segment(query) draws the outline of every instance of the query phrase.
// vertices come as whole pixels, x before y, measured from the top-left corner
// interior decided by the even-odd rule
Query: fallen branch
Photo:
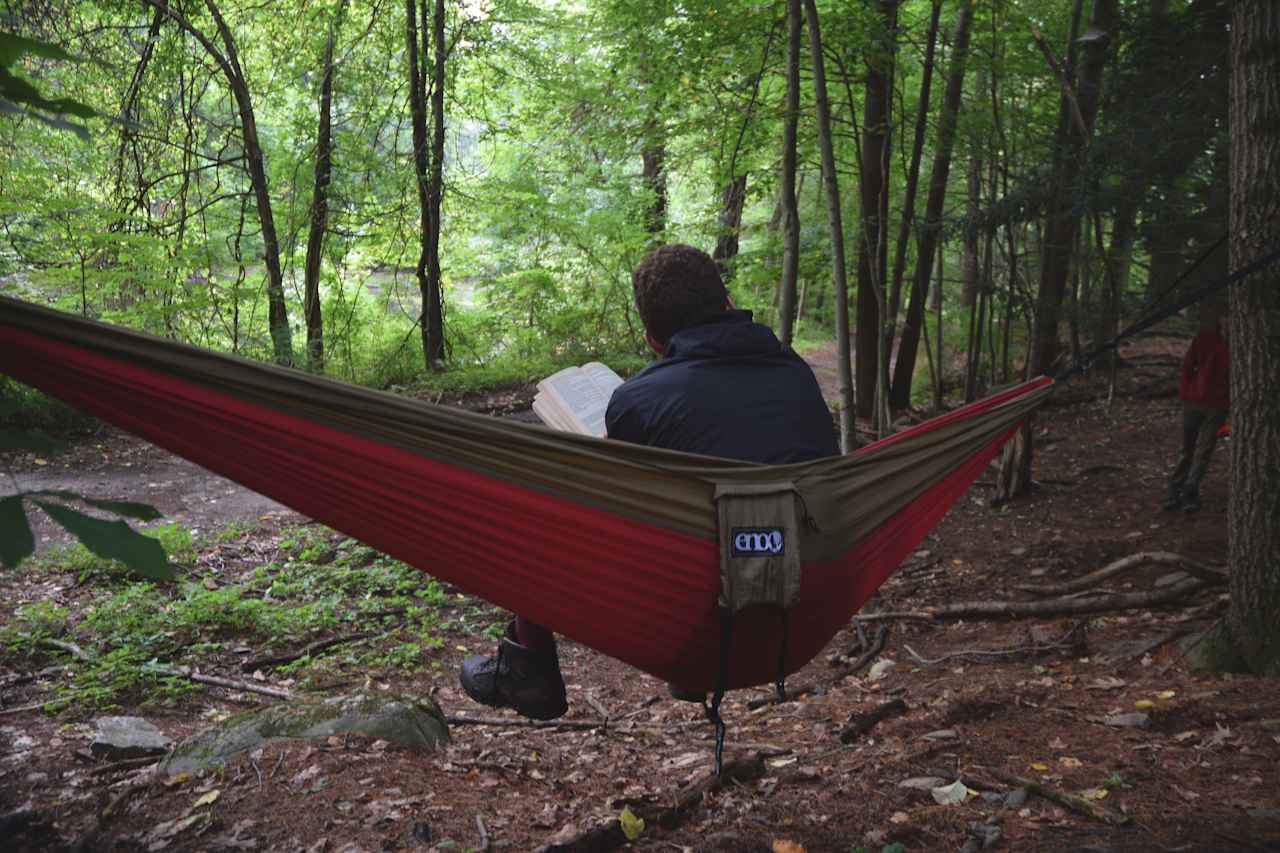
[[[861,622],[904,620],[933,621],[935,617],[933,613],[924,611],[882,611],[874,613],[854,615],[853,620]]]
[[[1029,602],[987,601],[962,602],[930,608],[935,619],[949,619],[979,617],[1002,618],[1020,618],[1084,614],[1151,607],[1171,602],[1210,586],[1198,578],[1189,578],[1163,589],[1150,592],[1096,595],[1087,597],[1062,597]]]
[[[245,661],[240,665],[243,671],[251,672],[257,669],[284,665],[332,647],[369,638],[369,634],[365,632],[358,632],[350,634],[313,642],[297,652]]]
[[[187,667],[177,668],[158,666],[152,666],[147,668],[149,672],[172,677],[185,678],[194,682],[243,691],[256,693],[286,700],[294,698],[293,694],[285,690],[257,685],[252,683],[205,675],[194,671]]]
[[[997,779],[1012,786],[1024,788],[1031,794],[1035,794],[1094,820],[1117,826],[1126,824],[1131,820],[1128,816],[1098,805],[1077,795],[1053,789],[1038,782],[1011,774],[994,768],[978,768],[987,772]]]
[[[1227,574],[1178,554],[1167,552],[1141,552],[1115,561],[1102,568],[1077,578],[1057,584],[1034,585],[1015,585],[1013,589],[1039,595],[1063,595],[1080,592],[1095,587],[1105,581],[1143,565],[1154,564],[1176,566],[1188,574],[1207,583],[1226,584]]]
[[[475,820],[480,838],[480,844],[478,849],[483,853],[489,853],[492,848],[492,843],[481,815],[476,813]]]
[[[886,718],[904,713],[908,710],[907,705],[902,699],[898,698],[885,703],[869,713],[861,715],[849,723],[840,733],[840,739],[843,744],[848,744],[865,734]]]
[[[0,716],[15,714],[42,709],[48,703],[47,701],[4,709],[0,709]]]

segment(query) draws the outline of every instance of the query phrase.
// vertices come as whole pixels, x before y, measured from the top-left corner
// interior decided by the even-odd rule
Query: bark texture
[[[868,48],[861,162],[861,228],[859,234],[857,282],[856,383],[856,412],[861,417],[872,417],[881,362],[881,346],[883,339],[881,316],[886,290],[887,237],[885,230],[889,188],[891,92],[894,58],[897,0],[878,0],[879,31]]]
[[[331,178],[332,155],[331,112],[333,85],[333,33],[331,28],[326,43],[319,106],[319,115],[316,144],[315,176],[306,257],[304,267],[304,308],[307,330],[307,365],[309,370],[322,373],[324,366],[323,325],[319,285],[322,254],[328,216],[328,191]]]
[[[797,133],[799,105],[801,39],[803,27],[801,0],[787,0],[788,20],[787,87],[783,145],[781,185],[779,205],[784,221],[784,239],[782,273],[778,299],[779,335],[783,345],[790,346],[793,339],[797,300],[797,288],[800,246],[799,219],[796,185],[797,157]]]
[[[1226,624],[1248,670],[1280,676],[1280,368],[1280,266],[1272,265],[1232,287],[1230,300],[1233,479],[1229,510],[1231,600]],[[1280,246],[1280,7],[1272,0],[1237,0],[1233,9],[1230,107],[1231,143],[1231,266],[1237,269]]]
[[[803,0],[811,52],[819,142],[831,240],[833,287],[836,315],[840,401],[839,419],[842,451],[847,453],[856,447],[852,370],[850,356],[848,293],[841,206],[832,138],[829,102],[825,76],[825,68],[818,15],[814,0]]]
[[[956,122],[961,100],[973,13],[973,0],[961,0],[957,13],[943,107],[940,118],[925,213],[920,233],[916,267],[893,375],[890,403],[893,408],[904,408],[909,405],[913,378],[934,260],[937,253],[942,229],[942,219],[956,129]]]

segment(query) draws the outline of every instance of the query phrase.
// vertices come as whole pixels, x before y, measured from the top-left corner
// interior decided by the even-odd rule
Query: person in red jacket
[[[1169,480],[1169,495],[1163,507],[1168,510],[1181,510],[1188,513],[1200,510],[1199,486],[1207,470],[1219,432],[1228,417],[1229,407],[1229,351],[1225,330],[1220,321],[1220,310],[1213,305],[1201,309],[1201,326],[1183,360],[1179,381],[1179,397],[1183,404],[1181,453]]]

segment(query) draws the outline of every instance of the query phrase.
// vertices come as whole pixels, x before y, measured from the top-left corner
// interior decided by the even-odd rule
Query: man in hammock
[[[705,253],[687,245],[666,245],[641,260],[632,275],[635,302],[645,329],[646,342],[659,358],[613,392],[605,419],[609,438],[673,450],[769,464],[800,462],[840,453],[833,422],[812,370],[796,353],[781,344],[769,328],[753,322],[751,312],[734,309],[715,262]],[[461,683],[470,698],[489,706],[513,708],[523,716],[553,720],[568,709],[553,633],[518,615],[508,626],[495,655],[469,657],[462,666]],[[671,685],[674,697],[700,701],[702,693]]]
[[[1180,456],[1169,480],[1169,492],[1163,508],[1191,513],[1201,509],[1199,487],[1208,467],[1219,433],[1229,414],[1229,351],[1226,336],[1220,322],[1221,307],[1205,304],[1201,310],[1201,327],[1184,357],[1179,376],[1179,397],[1182,402],[1182,440]]]

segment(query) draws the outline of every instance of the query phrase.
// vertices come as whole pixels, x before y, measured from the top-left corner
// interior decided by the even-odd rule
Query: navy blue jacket
[[[769,464],[792,463],[840,453],[832,418],[810,367],[789,348],[784,347],[768,327],[753,322],[750,311],[734,310],[672,335],[661,358],[615,389],[606,412],[608,438],[674,450]]]

